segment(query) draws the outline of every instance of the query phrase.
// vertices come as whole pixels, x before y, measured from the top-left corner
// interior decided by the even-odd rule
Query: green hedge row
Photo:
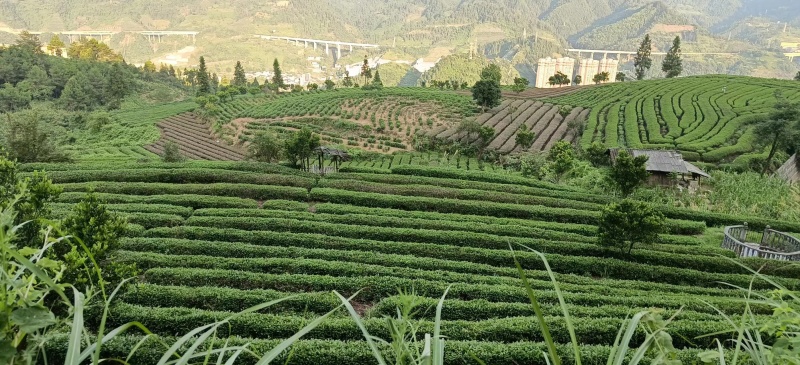
[[[311,190],[310,197],[312,201],[355,205],[369,207],[424,211],[433,211],[443,213],[453,213],[492,216],[496,217],[530,219],[553,222],[586,224],[595,225],[599,222],[600,212],[562,208],[555,208],[512,204],[419,197],[413,197],[384,194],[357,192],[325,188],[315,188]],[[706,227],[704,223],[688,221],[668,220],[667,227],[670,233],[691,235],[704,233]]]
[[[177,163],[149,162],[145,163],[128,164],[124,167],[127,169],[183,169],[187,168],[242,171],[314,177],[314,175],[300,170],[280,165],[246,161],[239,161],[235,162],[227,161],[203,161],[196,160]],[[76,164],[54,163],[33,163],[29,164],[20,164],[19,170],[28,172],[37,171],[66,171],[89,170],[116,170],[120,168],[119,163],[98,163]]]
[[[184,225],[184,217],[172,214],[150,213],[117,212],[115,213],[119,216],[125,218],[128,223],[139,225],[146,229],[161,227],[174,227]],[[54,209],[52,212],[53,217],[62,219],[68,216],[71,212],[71,210]]]
[[[426,185],[411,184],[407,185],[377,183],[359,180],[320,180],[318,184],[319,188],[331,188],[351,191],[422,197],[465,200],[487,202],[534,205],[558,208],[567,208],[585,210],[600,210],[603,206],[599,204],[553,197],[509,193],[465,188],[458,189]]]
[[[113,306],[107,323],[112,328],[133,321],[138,321],[155,333],[165,334],[186,333],[197,327],[223,319],[233,313],[182,308],[153,308],[121,303]],[[489,339],[500,342],[544,341],[536,317],[515,317],[472,322],[466,321],[441,321],[441,331],[448,339],[474,341]],[[231,319],[228,325],[219,327],[221,337],[232,335],[268,339],[288,338],[313,319],[303,317],[253,313]],[[672,334],[674,346],[685,347],[710,346],[712,339],[695,339],[700,336],[729,330],[729,324],[724,321],[689,321],[673,320],[667,330]],[[599,345],[614,343],[619,327],[623,325],[623,319],[609,318],[588,318],[573,322],[578,343]],[[307,338],[339,340],[345,341],[363,339],[361,331],[351,318],[329,318],[303,337]],[[545,317],[554,340],[559,343],[568,343],[570,339],[564,320],[559,317]],[[385,319],[364,319],[363,323],[371,334],[380,338],[391,338]],[[433,333],[433,323],[429,321],[417,321],[417,330],[421,333]],[[632,340],[632,346],[637,346],[644,338],[644,332],[640,329]],[[720,336],[723,340],[729,336]]]
[[[330,179],[346,179],[366,181],[377,183],[400,185],[427,185],[441,187],[464,189],[474,189],[486,191],[499,192],[547,197],[580,201],[602,204],[607,204],[613,200],[609,197],[595,194],[558,190],[554,190],[550,188],[540,188],[523,185],[494,183],[456,179],[389,174],[355,173],[357,174],[337,174],[326,176]]]
[[[746,221],[751,229],[763,230],[767,226],[777,230],[791,232],[800,232],[800,222],[782,221],[753,217],[703,211],[694,211],[685,209],[670,207],[659,208],[665,215],[673,218],[691,220],[701,222],[705,222],[709,226],[721,226],[742,225]]]
[[[522,317],[534,317],[535,314],[530,303],[499,303],[482,300],[468,300],[446,299],[443,306],[442,319],[447,320],[468,320],[473,321],[497,318]],[[647,310],[653,307],[642,307],[634,308],[618,305],[585,306],[567,303],[566,307],[571,317],[580,320],[584,318],[625,318],[636,312]],[[705,312],[690,311],[685,308],[672,308],[665,310],[663,315],[668,318],[677,313],[676,319],[694,321],[717,321],[721,319],[719,313],[709,311]],[[394,316],[404,299],[395,296],[383,299],[369,310],[370,317]],[[434,320],[439,299],[425,297],[416,299],[418,313],[416,318],[423,318],[429,320]],[[540,306],[544,314],[548,316],[563,316],[563,311],[561,305],[541,302]],[[239,309],[234,307],[227,309],[217,309],[237,311],[245,309],[246,307]],[[766,315],[770,312],[768,308],[763,308]]]
[[[332,237],[271,232],[252,232],[203,228],[180,227],[175,229],[161,228],[148,231],[146,235],[153,237],[168,237],[220,241],[244,241],[261,245],[300,246],[314,248],[327,248],[361,250],[386,253],[405,254],[449,260],[457,260],[503,267],[509,267],[513,261],[511,252],[503,250],[489,250],[464,247],[458,250],[435,244],[402,243],[339,239]],[[619,279],[625,279],[681,285],[693,285],[701,287],[726,287],[721,282],[743,285],[748,285],[751,276],[735,274],[717,274],[679,268],[646,265],[606,258],[569,256],[549,254],[548,259],[553,270],[560,273]],[[542,262],[535,254],[521,251],[516,254],[527,269],[543,270]],[[758,281],[754,284],[758,288],[770,288],[768,284]],[[795,286],[797,280],[783,279],[786,285]]]
[[[128,204],[104,204],[109,210],[120,213],[153,213],[177,215],[185,218],[190,216],[194,213],[191,207],[163,204],[153,204],[132,203]],[[76,204],[64,203],[55,203],[51,204],[52,210],[71,210]]]
[[[129,287],[120,299],[127,303],[155,307],[184,307],[238,312],[256,305],[283,298],[287,299],[270,307],[269,313],[305,313],[324,314],[338,307],[341,303],[337,297],[330,292],[302,293],[288,293],[271,290],[249,290],[245,291],[231,288],[203,287],[165,286],[148,284],[137,284]]]
[[[440,244],[461,247],[471,247],[506,250],[511,246],[518,248],[524,245],[543,252],[565,255],[620,259],[643,264],[656,265],[723,273],[747,273],[747,271],[732,261],[721,257],[705,256],[700,248],[682,246],[650,245],[645,249],[637,249],[630,254],[591,243],[578,243],[570,241],[571,234],[554,231],[530,238],[499,236],[491,234],[470,232],[369,226],[278,218],[232,217],[211,217],[193,216],[186,221],[186,225],[221,228],[233,228],[242,230],[305,233],[314,233],[351,238],[360,238],[381,241],[427,243]],[[712,253],[720,249],[712,248]],[[784,276],[790,274],[783,271]]]
[[[478,365],[473,356],[486,364],[544,364],[547,347],[542,343],[524,342],[510,343],[445,340],[445,365]],[[296,341],[291,351],[286,351],[273,362],[280,364],[288,363],[292,365],[375,365],[376,361],[365,341],[305,340]],[[127,358],[129,352],[141,342],[141,347],[130,360],[130,364],[157,364],[166,349],[154,338],[147,339],[141,336],[119,336],[114,340],[103,346],[101,358]],[[258,354],[263,355],[279,344],[281,340],[259,340],[235,337],[215,340],[218,349],[226,343],[232,346],[239,346],[249,344],[248,348]],[[611,349],[606,345],[583,345],[580,347],[582,363],[586,365],[605,365]],[[64,334],[46,342],[45,350],[49,363],[58,364],[65,363],[68,336]],[[677,359],[686,364],[697,363],[700,350],[694,349],[677,350]],[[557,344],[557,349],[565,365],[574,364],[572,345]],[[258,360],[251,356],[243,355],[237,360],[237,365],[253,365]],[[387,345],[377,343],[387,357],[392,352]],[[170,345],[178,339],[173,337],[162,337]],[[649,363],[652,359],[646,355],[643,363]],[[291,361],[287,359],[291,353]],[[213,356],[212,363],[216,363]]]
[[[385,175],[391,174],[391,170],[387,169],[378,168],[370,167],[350,166],[346,166],[339,169],[339,173],[357,173],[380,174],[387,174]],[[330,177],[334,177],[339,174],[327,175]]]
[[[314,185],[315,179],[293,175],[265,174],[260,173],[226,170],[194,168],[161,169],[145,168],[137,169],[93,170],[80,170],[58,171],[49,172],[48,176],[56,183],[75,183],[101,181],[186,184],[231,183],[288,186],[310,188]]]
[[[266,245],[295,246],[322,248],[349,248],[355,250],[407,254],[451,260],[458,260],[507,267],[513,264],[511,252],[507,250],[493,250],[465,247],[454,250],[452,246],[447,246],[429,243],[402,243],[347,239],[339,239],[329,236],[284,233],[278,232],[259,232],[201,227],[178,227],[174,228],[158,228],[147,231],[145,235],[151,237],[165,237],[220,241],[240,241]],[[726,283],[743,286],[748,286],[751,280],[751,275],[711,273],[674,267],[657,266],[601,257],[547,254],[548,261],[555,272],[609,278],[706,287],[727,287]],[[544,268],[540,259],[532,253],[518,251],[517,255],[526,268],[540,270]],[[800,280],[794,279],[780,279],[788,287],[797,287]],[[759,280],[754,283],[756,288],[771,288],[769,284]]]
[[[507,175],[478,171],[473,171],[435,167],[406,165],[392,168],[392,174],[430,177],[477,181],[506,184],[511,184],[565,191],[584,192],[577,188],[570,187],[527,178],[517,175]]]
[[[280,258],[224,258],[209,256],[165,255],[154,253],[119,251],[114,258],[119,262],[134,263],[142,269],[159,268],[186,268],[232,270],[246,272],[281,274],[286,273],[301,273],[305,275],[335,275],[339,277],[357,277],[362,276],[384,277],[426,280],[433,282],[438,280],[454,284],[488,285],[514,287],[522,287],[519,279],[511,277],[473,275],[430,269],[418,269],[333,261],[314,259]],[[657,295],[657,292],[610,288],[580,286],[565,284],[563,289],[572,294],[601,292],[607,296],[648,296]],[[544,281],[536,281],[533,285],[542,290],[547,290],[552,287],[551,283]]]
[[[139,195],[178,194],[191,194],[224,196],[246,198],[258,200],[277,199],[283,199],[305,201],[309,191],[305,188],[280,186],[221,183],[207,184],[185,184],[151,183],[87,182],[85,183],[75,183],[61,184],[65,192],[85,192],[90,190],[103,193]]]
[[[442,293],[449,283],[442,280],[431,280],[389,276],[368,276],[364,275],[347,277],[324,275],[296,274],[268,274],[234,270],[171,267],[169,268],[153,268],[146,271],[145,276],[150,283],[164,285],[198,286],[202,287],[211,286],[229,287],[246,290],[255,289],[269,289],[304,292],[336,290],[347,293],[354,293],[361,290],[360,298],[367,301],[378,301],[386,297],[396,294],[399,288],[413,288],[422,295],[434,297]],[[563,292],[565,300],[572,304],[586,306],[619,305],[633,307],[686,308],[690,310],[707,313],[712,312],[706,303],[687,295],[667,295],[663,293],[653,292],[649,295],[642,295],[642,291],[628,290],[613,290],[607,294],[603,292]],[[507,302],[526,303],[528,299],[521,285],[508,285],[465,283],[453,283],[450,298],[465,300],[474,300],[481,299],[493,302]],[[744,305],[741,299],[734,297],[708,297],[702,298],[726,313],[741,313]],[[537,288],[537,295],[542,302],[557,304],[558,300],[551,287],[547,287],[543,284],[541,289]]]
[[[259,204],[256,200],[231,197],[226,197],[192,194],[166,195],[133,195],[121,194],[95,193],[99,199],[108,204],[163,204],[187,207],[198,209],[203,208],[258,208]],[[57,201],[64,203],[77,203],[86,197],[86,192],[67,192],[61,194]]]
[[[261,258],[265,257],[278,258],[312,257],[317,259],[333,261],[346,261],[377,265],[391,266],[431,270],[440,270],[457,273],[518,278],[518,273],[515,267],[500,267],[471,262],[416,256],[418,252],[414,250],[406,254],[379,253],[360,250],[310,248],[291,246],[286,247],[257,245],[233,242],[205,241],[163,238],[136,238],[123,241],[123,249],[131,251],[148,252],[165,252],[176,255],[199,255],[236,258]],[[717,289],[692,286],[681,286],[666,284],[591,278],[572,275],[555,274],[563,290],[602,293],[607,293],[610,288],[631,290],[664,292],[710,296],[730,296],[739,294],[729,289]],[[527,274],[534,287],[551,289],[550,279],[546,271],[528,270]],[[524,261],[532,258],[527,252],[518,252],[519,258]],[[370,242],[359,240],[353,243]]]
[[[597,240],[593,237],[564,232],[512,225],[496,225],[474,222],[458,222],[442,220],[428,220],[424,219],[391,217],[363,214],[333,214],[275,210],[211,209],[203,209],[195,212],[195,216],[251,218],[279,218],[367,226],[453,231],[463,231],[517,237],[562,240],[574,242],[583,242],[592,243]]]

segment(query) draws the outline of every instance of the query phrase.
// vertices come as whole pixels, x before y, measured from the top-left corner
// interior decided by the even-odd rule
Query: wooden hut
[[[649,185],[666,186],[672,186],[680,184],[688,186],[698,186],[700,178],[706,178],[710,177],[709,175],[696,166],[684,160],[682,156],[679,152],[672,150],[656,150],[624,149],[634,157],[643,156],[649,157],[645,168],[651,175],[648,181]],[[616,163],[616,159],[622,149],[615,148],[608,151],[612,164]]]
[[[800,183],[800,158],[796,153],[783,165],[778,169],[777,174],[780,177],[791,183]]]
[[[318,165],[311,168],[312,172],[322,174],[338,172],[341,163],[350,160],[349,154],[345,151],[344,151],[329,147],[322,146],[315,149],[315,153],[318,155]],[[330,159],[328,166],[325,166],[325,159]]]

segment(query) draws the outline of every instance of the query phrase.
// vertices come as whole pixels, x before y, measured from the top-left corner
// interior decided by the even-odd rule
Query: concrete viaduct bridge
[[[114,31],[90,30],[88,31],[50,31],[48,32],[32,31],[27,32],[34,35],[40,35],[46,33],[58,34],[67,36],[70,41],[71,42],[84,37],[88,37],[95,38],[101,41],[110,40],[113,35],[120,33],[135,33],[143,35],[150,41],[156,41],[161,42],[163,36],[184,36],[191,37],[194,44],[198,31]],[[9,32],[16,34],[22,33],[22,30],[12,30]]]
[[[311,44],[316,51],[318,45],[324,46],[326,55],[330,54],[330,47],[336,47],[336,55],[337,59],[341,58],[342,47],[348,48],[351,53],[354,47],[363,49],[374,48],[379,48],[379,45],[373,44],[356,43],[336,41],[312,39],[290,37],[263,35],[254,35],[258,38],[268,40],[284,40],[290,43],[293,43],[298,46],[302,43],[307,48]]]
[[[573,53],[577,53],[578,59],[584,54],[589,54],[589,58],[593,59],[596,54],[602,54],[604,59],[611,55],[617,55],[617,60],[621,60],[622,56],[624,55],[629,58],[634,56],[638,53],[634,51],[601,50],[583,49],[566,49],[567,52]],[[707,52],[700,53],[682,53],[682,55],[689,56],[698,55],[705,56],[703,55],[720,56],[724,55],[727,56],[737,55],[737,53],[708,52]],[[653,52],[652,55],[666,55],[666,52]]]

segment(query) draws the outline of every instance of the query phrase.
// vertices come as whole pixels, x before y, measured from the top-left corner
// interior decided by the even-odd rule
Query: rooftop
[[[647,171],[654,172],[659,172],[685,174],[694,174],[706,177],[711,177],[696,166],[684,160],[678,151],[670,150],[652,150],[630,149],[626,149],[633,157],[644,156],[649,156],[646,167]],[[623,149],[613,148],[609,152],[612,162],[616,161],[619,151]]]

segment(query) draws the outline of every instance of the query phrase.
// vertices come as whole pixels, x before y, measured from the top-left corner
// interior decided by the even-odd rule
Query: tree
[[[572,169],[575,161],[575,151],[570,143],[562,140],[557,142],[551,149],[548,154],[548,161],[550,161],[550,168],[556,175],[559,181],[561,176]]]
[[[642,80],[645,78],[647,71],[651,68],[652,64],[652,56],[651,58],[652,46],[651,40],[648,33],[647,34],[641,44],[634,59],[634,63],[636,76],[637,80]]]
[[[795,81],[800,81],[800,71],[799,71],[794,78]]]
[[[210,80],[211,91],[214,92],[219,88],[220,83],[220,79],[216,73],[212,73],[209,82]]]
[[[125,219],[109,211],[106,206],[102,204],[96,194],[90,193],[80,201],[63,221],[62,226],[64,233],[70,235],[69,239],[58,242],[51,251],[53,259],[62,259],[66,265],[65,278],[68,282],[81,286],[89,285],[96,280],[92,276],[95,263],[102,266],[115,265],[108,259],[111,252],[118,250],[127,227],[127,223]],[[114,271],[106,269],[101,271],[105,277],[109,277]],[[90,260],[89,256],[82,247],[81,243],[88,248],[94,260]]]
[[[198,88],[198,95],[210,94],[211,88],[210,77],[206,65],[205,60],[202,55],[199,60],[199,67],[196,76]]]
[[[52,97],[55,87],[47,73],[43,68],[35,64],[27,73],[25,79],[17,84],[17,87],[25,91],[30,94],[33,100],[46,100]]]
[[[42,45],[38,36],[27,31],[23,31],[19,34],[19,38],[16,42],[16,46],[23,48],[35,54],[42,54]]]
[[[1,144],[5,147],[10,158],[21,163],[48,162],[64,162],[69,161],[69,157],[60,150],[54,139],[54,133],[48,128],[52,128],[44,119],[36,109],[25,113],[6,114],[6,124]]]
[[[519,94],[524,91],[528,87],[529,83],[529,82],[526,78],[518,77],[514,79],[514,83],[512,87],[512,90]]]
[[[352,79],[349,74],[349,72],[345,71],[345,76],[342,82],[342,85],[347,88],[353,87],[353,83]]]
[[[327,79],[324,83],[326,91],[327,90],[332,90],[334,89],[336,84],[335,83],[333,80]]]
[[[156,71],[156,64],[152,61],[148,60],[144,62],[144,66],[142,66],[142,71],[149,73],[155,73]]]
[[[535,139],[535,132],[529,130],[527,126],[523,124],[518,131],[515,140],[516,144],[520,146],[525,150],[528,150],[532,145]]]
[[[681,44],[680,36],[676,36],[674,40],[672,46],[667,53],[662,64],[662,71],[666,73],[666,78],[673,78],[678,76],[682,73]]]
[[[307,127],[303,127],[302,129],[293,133],[291,137],[285,140],[284,145],[284,151],[292,166],[301,167],[305,170],[308,170],[310,163],[310,158],[313,154],[315,149],[320,146],[320,137],[314,134]]]
[[[622,195],[626,197],[633,193],[635,189],[647,181],[650,175],[646,168],[647,162],[649,158],[645,155],[634,157],[626,150],[620,150],[614,164],[611,168],[609,176],[618,188]]]
[[[282,72],[280,65],[277,58],[275,58],[273,64],[273,71],[272,84],[276,91],[280,91],[282,89],[286,87],[283,79]]]
[[[790,102],[778,94],[778,102],[775,106],[775,108],[769,115],[768,120],[759,124],[756,128],[755,133],[757,143],[769,146],[769,152],[762,171],[762,176],[767,173],[774,157],[778,150],[794,147],[798,147],[798,140],[800,140],[800,104]]]
[[[284,148],[275,135],[267,132],[257,134],[249,148],[250,153],[249,158],[257,161],[271,163],[276,163],[280,161],[280,158]]]
[[[557,71],[554,75],[549,78],[548,82],[551,86],[560,85],[558,86],[568,85],[572,82],[568,76],[562,72],[561,71]]]
[[[35,172],[25,177],[18,176],[18,166],[14,156],[9,157],[0,152],[0,211],[11,208],[17,213],[13,220],[14,227],[28,221],[17,233],[17,238],[14,242],[18,246],[41,247],[40,233],[43,226],[42,220],[50,217],[51,211],[49,204],[57,199],[63,189],[57,186],[42,172]]]
[[[619,203],[610,204],[602,212],[598,229],[598,241],[600,245],[613,248],[619,248],[621,252],[626,252],[630,254],[635,244],[648,243],[653,243],[657,242],[659,234],[665,229],[664,216],[647,203],[625,199]]]
[[[181,153],[179,145],[175,141],[168,140],[164,146],[164,153],[162,157],[162,161],[169,163],[183,162],[185,159]]]
[[[374,78],[372,81],[371,86],[376,89],[380,89],[384,86],[380,77],[379,70],[376,69],[375,73]]]
[[[11,112],[29,107],[32,99],[31,93],[21,87],[15,87],[9,83],[4,83],[0,89],[0,111],[7,112]]]
[[[92,109],[96,101],[93,97],[95,92],[89,79],[83,72],[80,72],[68,80],[63,90],[59,100],[66,109],[74,111],[83,111]]]
[[[486,149],[494,138],[496,133],[493,127],[486,126],[481,126],[478,130],[478,149],[477,158],[480,163],[483,158],[484,153]]]
[[[71,43],[67,51],[68,58],[108,62],[122,62],[123,60],[122,56],[111,49],[107,44],[100,42],[95,39],[87,38],[89,39],[82,39],[76,42]]]
[[[50,40],[47,46],[48,53],[53,56],[62,57],[64,48],[66,48],[65,44],[58,35],[53,35]]]
[[[364,78],[364,85],[367,85],[368,79],[372,78],[372,74],[367,57],[365,55],[361,69],[361,74]]]
[[[591,146],[585,149],[584,154],[585,159],[589,161],[592,165],[596,167],[607,166],[611,163],[608,154],[608,150],[606,146],[599,142],[594,142]]]
[[[593,78],[593,82],[595,82],[595,84],[599,84],[604,82],[608,82],[610,78],[610,76],[608,72],[603,72],[596,74]]]
[[[494,81],[500,84],[502,77],[502,72],[499,66],[493,63],[487,66],[481,71],[480,78],[482,80],[487,80]]]
[[[121,64],[116,63],[111,67],[106,84],[105,89],[107,104],[110,109],[116,109],[121,105],[122,101],[134,88],[134,84],[132,78]]]
[[[310,91],[314,91],[319,89],[319,85],[315,83],[311,83],[307,85],[307,90]]]
[[[576,86],[581,84],[583,81],[582,76],[580,75],[576,75],[574,78],[574,83]]]
[[[232,84],[234,86],[247,86],[247,81],[244,69],[243,68],[240,61],[237,61],[234,70],[234,78]]]
[[[485,112],[485,110],[500,105],[500,101],[502,96],[502,92],[498,81],[490,80],[480,80],[473,86],[472,93],[473,98],[479,106],[481,106]]]
[[[625,82],[626,80],[626,76],[624,72],[619,72],[616,74],[615,81],[618,82]]]

